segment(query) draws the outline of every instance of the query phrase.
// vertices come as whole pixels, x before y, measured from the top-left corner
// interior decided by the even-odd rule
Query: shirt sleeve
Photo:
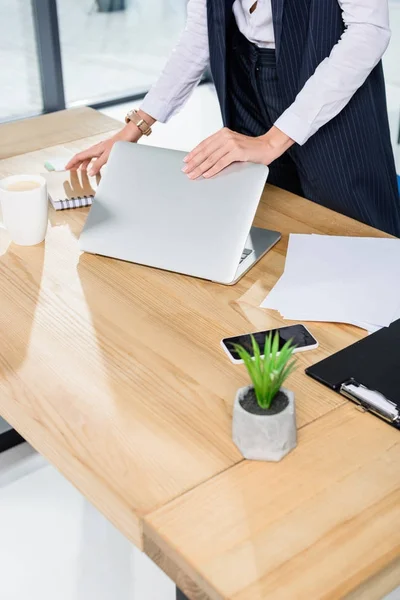
[[[275,126],[299,144],[303,144],[321,127],[333,118],[343,109],[377,64],[382,57],[389,43],[390,37],[388,0],[337,0],[343,12],[345,31],[328,58],[322,61],[297,96],[293,104],[275,121]]]
[[[206,0],[189,0],[187,7],[187,17],[186,26],[179,40],[158,80],[152,87],[142,102],[141,109],[155,119],[161,122],[167,122],[171,116],[178,112],[188,99],[191,93],[199,82],[209,62],[209,53]]]

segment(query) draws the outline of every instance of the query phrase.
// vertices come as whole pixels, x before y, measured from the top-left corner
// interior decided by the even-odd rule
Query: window
[[[123,96],[145,94],[157,78],[178,38],[184,26],[186,1],[168,0],[57,0],[66,104],[69,106],[78,103],[91,103]]]
[[[35,38],[31,3],[24,0],[1,0],[0,5],[0,62],[1,68],[0,121],[9,120],[27,115],[41,113],[43,106]]]

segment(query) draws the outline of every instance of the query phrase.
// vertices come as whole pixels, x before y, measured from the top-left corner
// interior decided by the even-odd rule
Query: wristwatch
[[[152,133],[152,130],[148,123],[140,116],[137,110],[133,109],[126,114],[125,121],[126,123],[133,122],[140,130],[143,135],[148,136]]]

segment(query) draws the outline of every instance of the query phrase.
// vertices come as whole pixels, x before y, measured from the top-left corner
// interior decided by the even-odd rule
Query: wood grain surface
[[[7,123],[0,125],[0,160],[16,155],[23,154],[39,149],[80,139],[96,134],[108,132],[118,126],[118,121],[87,107],[82,107],[73,109],[60,111],[38,117]]]
[[[207,592],[212,600],[229,599],[235,600],[338,599],[342,598],[378,600],[400,583],[400,532],[397,524],[400,518],[400,433],[372,416],[362,414],[347,404],[330,412],[300,431],[298,448],[279,464],[244,461],[145,518],[145,548],[149,547],[158,564],[168,573],[173,565],[180,573],[178,578],[184,587],[186,581]],[[197,600],[194,588],[186,587],[187,597]]]
[[[46,242],[27,249],[11,244],[4,229],[0,229],[0,413],[130,539],[143,548],[143,523],[146,518],[145,547],[150,555],[183,584],[184,591],[192,598],[303,598],[326,585],[326,595],[354,591],[370,578],[389,571],[398,542],[398,530],[388,524],[396,516],[399,489],[398,442],[389,426],[359,413],[348,402],[304,376],[303,368],[365,336],[365,332],[347,325],[308,324],[321,346],[316,351],[298,355],[299,367],[287,384],[296,394],[300,441],[298,449],[277,466],[245,463],[231,440],[231,412],[236,389],[248,382],[245,369],[231,364],[218,344],[225,336],[286,325],[277,312],[259,309],[259,304],[283,272],[288,233],[310,232],[345,235],[380,236],[384,234],[267,184],[255,224],[282,231],[283,240],[233,288],[80,252],[78,238],[89,209],[51,212]],[[79,132],[51,136],[45,127],[36,136],[36,150],[0,161],[0,178],[9,174],[42,172],[45,158],[83,149],[104,137],[104,125],[92,111],[84,112]],[[278,595],[282,584],[290,596]],[[362,552],[370,557],[366,562],[359,559]],[[340,556],[341,545],[348,564]],[[111,119],[111,130],[119,124]]]

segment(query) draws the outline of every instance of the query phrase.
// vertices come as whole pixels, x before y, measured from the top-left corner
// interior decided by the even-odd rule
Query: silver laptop
[[[184,152],[122,142],[118,142],[114,146],[80,239],[81,249],[88,252],[210,280],[228,285],[236,282],[282,237],[277,232],[251,227],[268,174],[267,166],[248,163],[234,164],[212,179],[191,180],[182,172]]]

